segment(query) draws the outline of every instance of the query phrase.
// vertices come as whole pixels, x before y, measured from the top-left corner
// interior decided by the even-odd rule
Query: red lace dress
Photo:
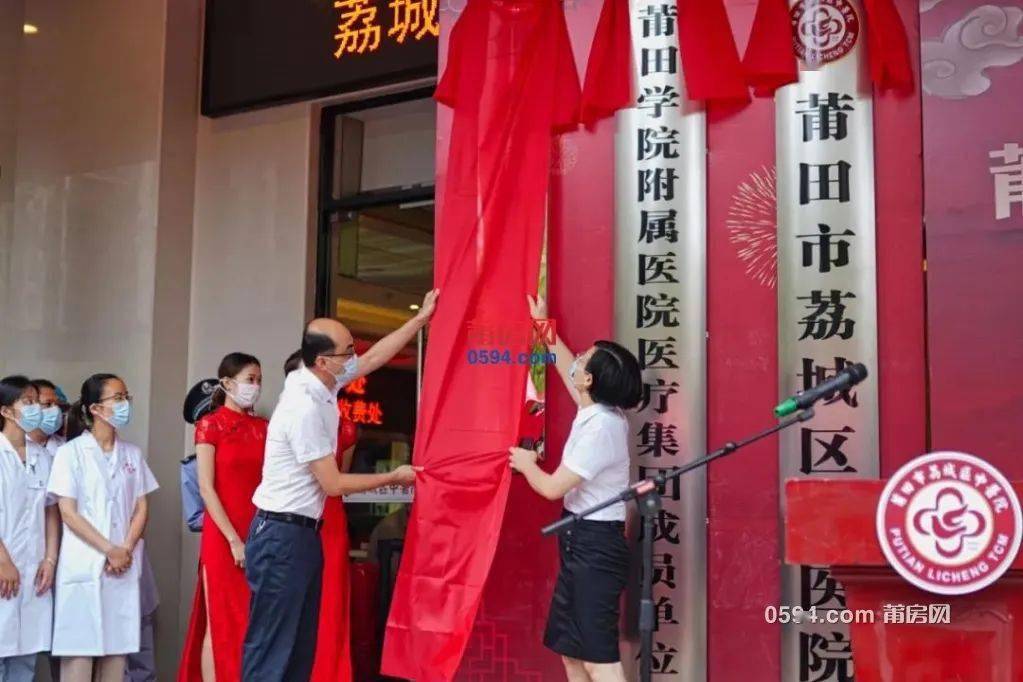
[[[311,682],[349,682],[353,679],[350,656],[349,610],[350,606],[349,543],[346,514],[341,498],[331,497],[326,500],[320,535],[324,553],[323,581],[315,659]],[[342,417],[339,426],[337,461],[341,467],[343,453],[357,442],[357,429],[356,424]]]
[[[212,639],[217,682],[235,682],[241,680],[242,647],[247,627],[250,594],[244,570],[235,565],[228,541],[207,512],[204,518],[200,549],[199,574],[193,602],[191,618],[178,676],[180,682],[195,682],[201,679],[201,652],[207,624],[207,603]],[[249,527],[256,511],[252,496],[261,479],[268,420],[221,407],[196,423],[195,443],[212,445],[215,449],[214,464],[214,483],[217,494],[233,527],[243,541],[248,537]],[[204,594],[203,573],[210,593]]]

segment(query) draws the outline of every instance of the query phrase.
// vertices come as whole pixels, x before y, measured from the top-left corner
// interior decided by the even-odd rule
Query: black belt
[[[258,510],[257,515],[260,518],[291,524],[313,529],[319,531],[323,523],[322,519],[316,519],[293,513],[282,513],[262,510]]]
[[[598,530],[603,530],[612,529],[622,533],[625,529],[625,522],[618,520],[601,520],[584,518],[577,521],[575,525],[580,528],[586,528]],[[562,509],[562,518],[573,515],[574,514],[566,509]],[[569,525],[569,530],[573,527]]]

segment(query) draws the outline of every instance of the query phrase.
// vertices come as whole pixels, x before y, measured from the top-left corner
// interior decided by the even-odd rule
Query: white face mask
[[[254,406],[260,397],[261,387],[259,384],[235,382],[235,391],[228,391],[225,387],[225,391],[242,409],[249,409]]]
[[[587,390],[585,384],[586,366],[588,361],[581,356],[574,357],[574,359],[569,370],[569,379],[573,387],[579,392]]]

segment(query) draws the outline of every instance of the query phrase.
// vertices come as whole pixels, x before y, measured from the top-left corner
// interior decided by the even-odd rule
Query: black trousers
[[[261,517],[257,514],[252,523],[246,545],[246,576],[251,592],[249,622],[243,646],[242,679],[246,682],[276,682],[309,680],[314,663],[321,592],[323,557],[319,534],[315,529]]]

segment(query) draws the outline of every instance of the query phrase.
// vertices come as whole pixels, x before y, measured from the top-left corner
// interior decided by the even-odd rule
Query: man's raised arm
[[[369,374],[389,362],[392,358],[412,341],[418,331],[427,324],[434,311],[439,293],[439,289],[433,289],[425,295],[422,306],[416,315],[401,327],[377,342],[364,354],[358,357],[355,379]]]

